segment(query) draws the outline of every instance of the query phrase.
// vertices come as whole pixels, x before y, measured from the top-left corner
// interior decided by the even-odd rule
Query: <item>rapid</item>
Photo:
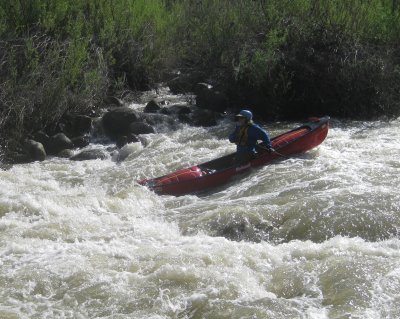
[[[400,318],[400,197],[398,189],[400,182],[400,120],[365,122],[332,120],[328,136],[322,144],[309,152],[256,169],[224,186],[204,194],[177,197],[157,195],[134,182],[140,179],[159,176],[182,167],[207,161],[234,151],[234,146],[226,140],[235,123],[228,117],[220,120],[217,126],[205,128],[179,124],[172,126],[160,124],[156,133],[143,136],[144,142],[128,144],[105,160],[93,160],[77,162],[55,157],[45,161],[14,166],[0,171],[0,318],[14,319],[37,318],[141,318],[145,319],[180,318],[286,318]],[[273,136],[296,127],[299,123],[266,123],[267,131]],[[187,97],[170,95],[164,90],[155,97],[183,104]],[[106,149],[112,147],[99,139],[89,146]],[[132,103],[131,108],[143,109],[145,103]],[[149,91],[144,99],[156,94]]]

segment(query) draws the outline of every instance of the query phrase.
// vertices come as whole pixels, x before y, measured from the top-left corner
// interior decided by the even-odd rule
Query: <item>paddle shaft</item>
[[[260,145],[255,146],[262,149],[263,149],[267,151],[270,151],[280,156],[285,158],[289,158],[289,157],[278,152],[274,149],[273,148],[269,149]]]

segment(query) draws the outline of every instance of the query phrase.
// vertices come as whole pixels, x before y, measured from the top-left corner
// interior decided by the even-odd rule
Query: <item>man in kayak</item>
[[[242,110],[234,117],[238,123],[236,127],[234,132],[229,135],[229,141],[237,145],[237,151],[235,159],[236,164],[240,165],[249,161],[255,158],[257,141],[260,140],[264,142],[265,148],[272,152],[273,150],[270,139],[268,133],[264,129],[257,125],[251,120],[253,116],[251,111],[247,110]]]

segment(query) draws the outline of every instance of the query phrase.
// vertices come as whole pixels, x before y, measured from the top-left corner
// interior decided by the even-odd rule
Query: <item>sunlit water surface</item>
[[[126,160],[118,162],[113,154],[109,159],[74,162],[65,159],[53,158],[41,163],[17,165],[0,173],[0,318],[290,318],[400,318],[400,196],[398,190],[400,182],[400,121],[384,122],[343,122],[333,119],[327,139],[319,147],[307,153],[257,169],[225,186],[204,194],[178,197],[158,196],[134,182],[140,178],[158,176],[182,167],[206,161],[233,151],[234,147],[225,140],[233,125],[227,118],[214,127],[203,128],[180,125],[176,128],[158,127],[158,133],[145,136],[147,147],[137,143],[125,146],[121,151]],[[266,126],[272,136],[295,127],[300,123],[275,123]],[[105,150],[109,145],[91,145]],[[144,103],[131,106],[140,109]]]

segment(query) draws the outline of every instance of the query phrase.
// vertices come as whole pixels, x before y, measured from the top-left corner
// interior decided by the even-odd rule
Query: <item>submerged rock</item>
[[[74,161],[81,161],[88,160],[99,159],[103,160],[107,158],[107,154],[103,151],[94,149],[95,150],[85,150],[71,157],[70,159]]]
[[[146,106],[144,109],[144,112],[147,113],[155,113],[159,112],[162,108],[161,107],[155,100],[151,100]]]
[[[140,141],[137,135],[133,134],[129,134],[126,136],[121,136],[117,138],[116,144],[118,148],[122,148],[124,145],[135,142],[140,142]]]
[[[143,122],[132,122],[130,126],[130,133],[133,134],[137,135],[144,134],[148,134],[155,133],[155,132],[154,128],[150,125]]]
[[[148,114],[144,113],[140,115],[141,121],[145,123],[153,126],[154,125],[162,125],[175,126],[176,124],[174,118],[171,117],[171,116],[163,114]]]
[[[117,151],[112,155],[114,160],[117,162],[121,162],[125,160],[128,156],[137,152],[143,147],[141,145],[138,141],[138,143],[130,143],[125,145],[118,151]]]
[[[73,156],[73,151],[69,149],[64,149],[66,150],[63,150],[56,155],[58,157],[65,158],[69,158]]]

